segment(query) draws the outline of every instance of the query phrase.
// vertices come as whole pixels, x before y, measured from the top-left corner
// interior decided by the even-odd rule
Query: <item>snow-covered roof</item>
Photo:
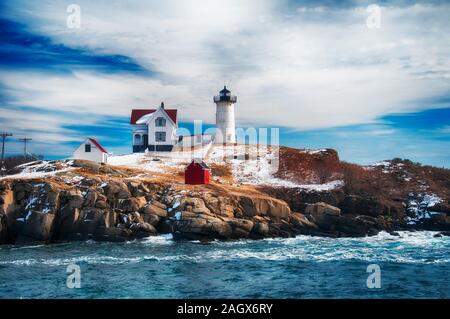
[[[147,119],[158,109],[132,109],[131,117],[130,120],[130,124],[145,124],[145,121],[140,121],[142,120],[144,116],[148,115]],[[167,109],[163,108],[163,109],[167,114],[172,121],[176,124],[177,122],[177,109]]]

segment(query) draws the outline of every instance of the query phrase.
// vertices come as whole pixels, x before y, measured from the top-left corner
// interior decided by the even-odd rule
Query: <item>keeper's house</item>
[[[133,152],[144,152],[148,149],[150,151],[172,151],[173,147],[179,141],[176,135],[177,125],[177,109],[165,109],[163,101],[157,109],[133,109],[131,115],[130,123],[132,127],[133,148]]]

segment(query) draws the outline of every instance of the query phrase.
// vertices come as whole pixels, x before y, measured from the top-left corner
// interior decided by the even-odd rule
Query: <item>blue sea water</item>
[[[450,237],[434,238],[434,232],[401,232],[399,238],[383,232],[375,237],[334,239],[304,236],[286,239],[249,240],[203,244],[196,242],[176,242],[168,235],[122,243],[100,243],[91,241],[41,246],[0,246],[0,298],[7,298],[450,298]],[[68,267],[71,263],[80,266],[81,289],[69,289],[66,284]],[[372,263],[380,266],[381,288],[368,288],[366,282],[369,275],[366,268]]]

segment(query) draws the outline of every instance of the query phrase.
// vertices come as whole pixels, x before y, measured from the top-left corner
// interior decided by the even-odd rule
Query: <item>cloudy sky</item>
[[[163,100],[167,106],[178,108],[180,121],[184,127],[196,119],[213,124],[215,109],[211,99],[225,83],[238,97],[237,112],[238,127],[280,127],[282,144],[302,148],[336,147],[343,160],[365,164],[393,157],[408,158],[428,164],[450,167],[450,3],[435,1],[413,3],[409,1],[340,1],[273,1],[265,0],[191,1],[3,1],[0,6],[0,130],[14,132],[7,145],[8,153],[20,152],[21,146],[17,139],[26,136],[33,138],[30,149],[51,158],[69,156],[75,145],[87,136],[96,137],[110,151],[117,153],[130,152],[131,139],[128,122],[131,108],[155,107]],[[81,9],[81,28],[69,28],[67,7],[73,2]],[[381,10],[379,28],[368,27],[367,21],[373,11],[368,12],[367,6],[376,2]]]

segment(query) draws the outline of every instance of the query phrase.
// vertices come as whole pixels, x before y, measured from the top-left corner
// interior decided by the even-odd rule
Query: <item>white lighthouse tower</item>
[[[220,91],[218,96],[214,96],[214,101],[216,104],[216,127],[217,129],[215,138],[214,143],[218,144],[231,143],[236,143],[235,124],[235,120],[234,105],[237,100],[237,96],[232,96],[230,91],[225,87]]]

